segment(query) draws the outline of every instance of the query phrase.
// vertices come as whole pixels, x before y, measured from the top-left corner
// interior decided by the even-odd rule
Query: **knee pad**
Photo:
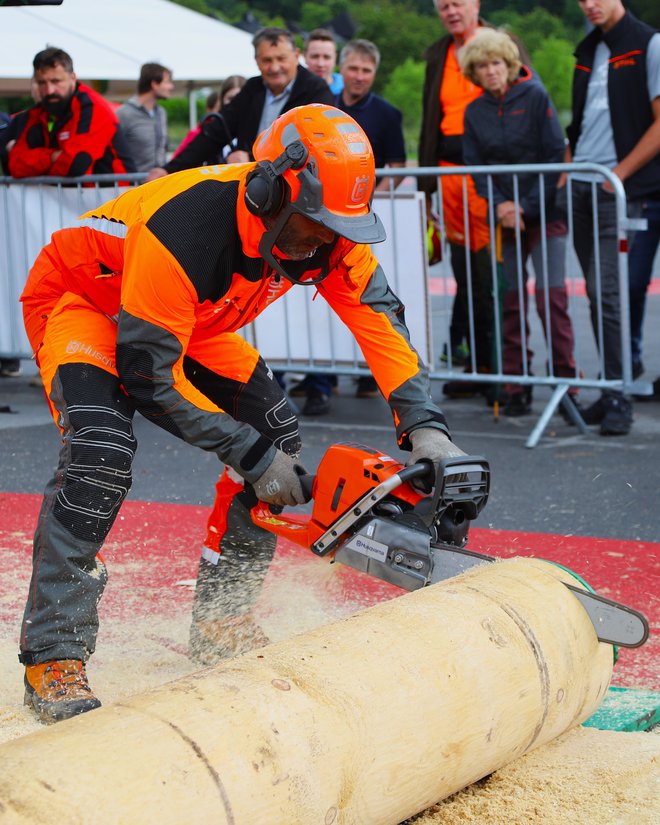
[[[66,434],[61,467],[65,474],[64,485],[56,497],[55,516],[66,529],[79,539],[94,542],[104,541],[118,511],[132,484],[132,463],[137,447],[132,428],[132,420],[114,408],[101,406],[68,406],[69,427]]]

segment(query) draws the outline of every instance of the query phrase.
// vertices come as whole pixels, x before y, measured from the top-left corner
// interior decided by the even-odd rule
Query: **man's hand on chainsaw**
[[[425,461],[431,464],[433,469],[432,477],[422,476],[411,480],[412,485],[422,492],[430,493],[435,482],[439,462],[445,459],[468,455],[453,443],[441,429],[427,427],[414,430],[410,435],[410,440],[413,448],[407,464],[409,466]]]
[[[267,503],[279,506],[305,504],[307,499],[301,484],[301,476],[306,475],[306,471],[296,458],[277,449],[273,461],[262,475],[252,484],[258,499]]]

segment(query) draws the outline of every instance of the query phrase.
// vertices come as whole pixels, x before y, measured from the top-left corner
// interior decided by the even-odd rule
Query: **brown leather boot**
[[[60,721],[100,707],[101,703],[94,695],[88,683],[83,662],[73,659],[57,660],[26,666],[24,681],[25,685],[24,704],[30,707],[42,722],[51,723]]]

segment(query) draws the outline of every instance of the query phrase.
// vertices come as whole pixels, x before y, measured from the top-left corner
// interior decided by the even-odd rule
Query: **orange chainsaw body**
[[[251,510],[251,516],[255,524],[275,534],[286,538],[309,549],[342,514],[346,512],[369,491],[388,478],[403,469],[404,465],[386,454],[360,444],[340,443],[329,447],[319,465],[312,489],[313,509],[311,516],[290,514],[275,515],[266,504],[260,502]],[[391,495],[412,507],[424,496],[408,484],[402,484]]]

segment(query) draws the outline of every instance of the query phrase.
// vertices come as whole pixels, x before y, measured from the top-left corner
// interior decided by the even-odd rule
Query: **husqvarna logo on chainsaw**
[[[373,559],[385,562],[387,558],[388,546],[373,539],[367,539],[364,535],[356,534],[345,546],[347,548]]]
[[[356,178],[351,195],[351,201],[357,203],[364,202],[366,199],[371,179],[369,175],[364,175]]]

